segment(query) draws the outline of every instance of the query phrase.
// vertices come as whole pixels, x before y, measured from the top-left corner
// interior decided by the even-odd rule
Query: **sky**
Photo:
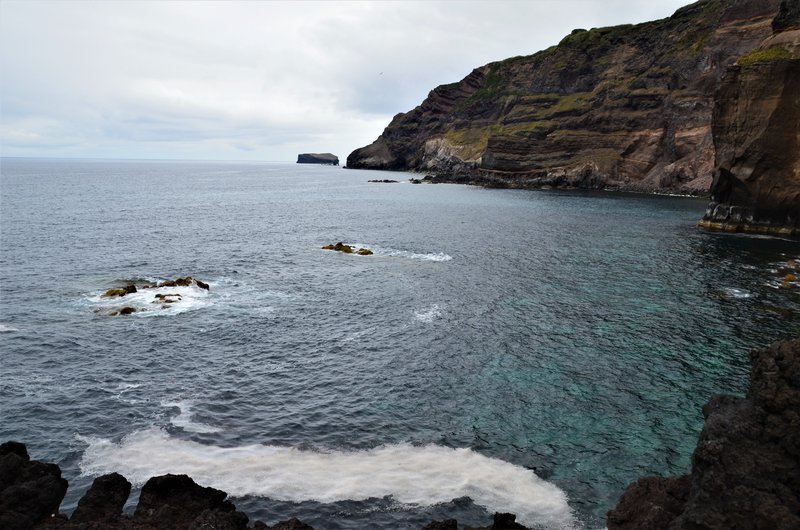
[[[215,2],[119,1],[103,2],[0,0],[0,152],[1,156],[292,161],[302,152],[333,152],[343,161],[352,150],[374,142],[395,114],[415,108],[435,86],[460,80],[477,66],[514,56],[531,54],[555,44],[574,29],[642,22],[667,17],[689,0],[611,0],[275,2]]]

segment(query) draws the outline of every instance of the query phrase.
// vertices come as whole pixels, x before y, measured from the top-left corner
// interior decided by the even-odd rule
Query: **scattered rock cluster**
[[[373,254],[372,250],[365,248],[356,248],[350,245],[344,244],[342,242],[338,242],[335,244],[331,244],[320,247],[325,250],[332,250],[348,254],[353,254],[353,253],[364,256]]]
[[[686,529],[728,530],[761,528],[775,530],[794,530],[800,527],[800,393],[800,339],[773,344],[769,349],[751,352],[752,369],[750,387],[746,398],[715,396],[703,409],[705,425],[694,453],[691,474],[678,477],[644,477],[630,485],[615,508],[608,513],[608,530],[657,529],[681,530]]]
[[[106,298],[122,298],[129,294],[137,293],[141,290],[168,287],[173,287],[182,286],[187,287],[193,285],[206,290],[210,290],[209,284],[200,280],[187,275],[186,277],[180,277],[174,280],[168,280],[154,284],[147,284],[137,287],[133,282],[121,288],[113,288],[106,291],[101,297]],[[159,304],[163,308],[169,307],[169,305],[181,300],[182,296],[178,293],[174,293],[166,294],[160,293],[154,295],[154,299],[152,303]],[[124,306],[105,313],[110,316],[127,315],[137,312],[137,308],[130,306]]]

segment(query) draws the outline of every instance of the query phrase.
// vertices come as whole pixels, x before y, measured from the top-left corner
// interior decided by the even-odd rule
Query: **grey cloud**
[[[555,43],[574,28],[643,21],[668,15],[687,0],[643,2],[636,0],[535,0],[479,2],[213,2],[187,3],[155,2],[4,2],[0,26],[0,139],[3,155],[59,156],[188,157],[196,153],[205,158],[293,159],[297,149],[337,152],[340,156],[375,139],[394,114],[412,109],[437,85],[460,80],[474,67],[511,56],[532,53]]]

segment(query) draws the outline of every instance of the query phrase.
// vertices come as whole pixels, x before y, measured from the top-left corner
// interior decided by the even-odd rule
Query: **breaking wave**
[[[387,445],[368,450],[322,452],[285,447],[260,445],[233,447],[211,446],[172,437],[164,430],[153,428],[132,433],[117,443],[101,438],[80,438],[88,444],[79,465],[84,476],[95,476],[116,471],[135,483],[142,484],[150,477],[166,473],[187,474],[200,484],[221,489],[236,497],[250,495],[294,502],[315,501],[324,503],[390,497],[396,502],[413,506],[424,506],[442,503],[466,496],[489,511],[516,512],[519,523],[557,529],[575,528],[575,522],[564,492],[554,485],[537,477],[532,471],[501,460],[487,457],[468,449],[455,449],[434,445],[416,446],[409,444]]]

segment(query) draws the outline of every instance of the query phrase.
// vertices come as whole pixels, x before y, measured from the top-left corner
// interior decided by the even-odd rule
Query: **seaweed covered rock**
[[[353,253],[364,256],[373,255],[373,251],[369,249],[365,248],[357,248],[350,245],[345,244],[341,242],[337,242],[336,244],[329,244],[321,247],[322,249],[327,250],[332,250],[348,254],[353,254]]]

